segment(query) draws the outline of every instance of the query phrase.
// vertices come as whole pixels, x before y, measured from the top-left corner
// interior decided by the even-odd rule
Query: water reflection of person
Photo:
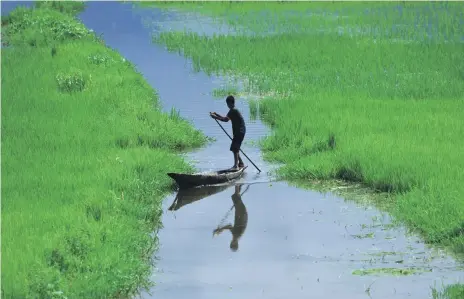
[[[235,193],[231,196],[234,206],[235,210],[234,225],[228,224],[222,227],[220,227],[214,230],[213,234],[217,235],[221,233],[227,229],[231,231],[232,235],[232,240],[230,244],[230,249],[235,252],[238,248],[238,242],[241,237],[245,231],[247,226],[248,216],[246,208],[242,201],[240,192],[241,190],[241,185],[235,185]]]

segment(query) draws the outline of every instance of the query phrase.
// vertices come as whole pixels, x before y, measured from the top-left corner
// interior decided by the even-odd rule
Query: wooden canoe
[[[206,186],[194,188],[184,189],[180,189],[177,194],[175,199],[171,205],[167,210],[174,211],[179,209],[184,206],[200,200],[226,190],[232,186],[229,184],[218,185]]]
[[[244,170],[248,167],[246,166],[237,171],[233,171],[229,169],[225,170],[216,171],[190,174],[176,173],[168,173],[168,176],[175,180],[180,189],[185,189],[202,186],[209,185],[215,185],[228,182],[236,179],[240,177],[244,172]]]

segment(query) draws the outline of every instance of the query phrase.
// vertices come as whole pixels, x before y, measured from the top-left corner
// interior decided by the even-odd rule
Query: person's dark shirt
[[[227,117],[231,120],[232,124],[233,134],[234,136],[240,134],[245,134],[246,130],[245,122],[243,117],[236,107],[230,109],[227,115]]]

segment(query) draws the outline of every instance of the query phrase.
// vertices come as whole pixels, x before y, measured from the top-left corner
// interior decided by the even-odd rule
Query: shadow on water
[[[403,227],[393,227],[388,215],[372,207],[345,200],[338,196],[300,189],[283,182],[268,183],[273,178],[266,173],[274,167],[263,161],[259,148],[245,143],[243,150],[264,171],[259,175],[250,164],[244,176],[233,184],[180,191],[167,197],[163,203],[163,227],[158,234],[160,244],[153,276],[156,287],[139,295],[143,298],[255,298],[260,296],[268,298],[366,298],[366,288],[370,285],[371,298],[426,298],[430,296],[430,287],[436,283],[439,290],[442,283],[449,284],[464,279],[462,270],[456,262],[439,250],[429,248],[415,236],[408,235]],[[147,18],[152,18],[168,27],[173,15],[156,9],[134,9],[130,3],[106,2],[87,2],[87,8],[80,16],[85,25],[102,36],[106,43],[132,62],[158,92],[165,111],[175,108],[208,136],[215,137],[216,141],[207,147],[191,152],[186,156],[201,170],[217,169],[231,166],[232,156],[228,150],[230,140],[208,115],[210,110],[225,114],[227,105],[211,96],[211,91],[224,85],[224,78],[207,76],[204,72],[193,71],[192,63],[177,53],[170,53],[160,46],[153,44],[151,36],[156,28],[143,26]],[[257,141],[270,132],[259,120],[252,122],[247,102],[239,97],[238,106],[247,120],[247,140]],[[395,277],[391,275],[382,276],[377,273],[365,276],[352,275],[355,270],[378,269],[407,269],[413,271],[413,275]]]
[[[248,218],[247,210],[242,200],[243,194],[247,192],[251,185],[252,184],[247,184],[244,192],[242,189],[243,184],[237,184],[233,188],[234,192],[231,196],[232,202],[232,206],[227,212],[225,217],[221,221],[218,226],[213,232],[213,236],[220,235],[223,231],[228,230],[231,232],[232,236],[230,247],[233,252],[238,250],[239,241],[246,229]],[[232,187],[229,183],[224,185],[206,186],[199,188],[183,189],[179,190],[172,204],[168,209],[170,211],[176,211],[185,206],[205,198],[222,192]],[[230,224],[224,225],[224,222],[229,214],[234,208],[235,210],[234,225]]]
[[[230,249],[233,251],[237,251],[239,247],[239,241],[246,229],[248,220],[248,216],[246,208],[242,200],[242,195],[249,189],[247,189],[241,193],[241,189],[242,185],[238,184],[239,185],[235,185],[234,194],[231,196],[233,204],[230,210],[235,209],[234,224],[223,225],[223,221],[219,224],[217,228],[213,232],[213,236],[219,235],[225,230],[229,230],[232,235],[232,239],[230,243]],[[250,184],[246,187],[249,188]]]
[[[229,187],[231,187],[227,185],[214,185],[210,186],[206,186],[199,188],[181,189],[178,191],[174,201],[168,209],[170,211],[176,211],[184,206],[192,203],[207,197],[223,191]]]

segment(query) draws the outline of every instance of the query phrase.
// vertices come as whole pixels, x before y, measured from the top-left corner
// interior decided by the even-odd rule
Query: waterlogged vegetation
[[[195,68],[200,68],[211,74],[224,74],[242,79],[246,83],[244,91],[263,95],[262,99],[251,103],[252,110],[273,128],[273,133],[264,139],[261,145],[267,160],[284,163],[278,172],[284,178],[301,181],[336,179],[358,183],[377,192],[389,192],[392,200],[388,210],[399,220],[407,224],[412,231],[420,233],[425,241],[440,246],[445,245],[458,255],[464,254],[464,203],[463,198],[464,160],[461,155],[464,144],[464,4],[447,2],[421,3],[396,2],[384,3],[287,3],[283,2],[255,3],[220,2],[199,4],[159,2],[155,4],[143,4],[194,12],[217,19],[219,24],[227,24],[240,34],[206,36],[191,32],[164,32],[154,37],[154,41],[165,45],[169,51],[179,51],[193,60]],[[462,290],[459,284],[452,290]],[[220,96],[225,90],[217,90]],[[463,294],[457,291],[448,294]]]
[[[454,284],[452,285],[446,286],[442,292],[436,291],[436,289],[432,289],[432,293],[433,299],[444,299],[463,298],[464,296],[464,285],[460,284]]]
[[[2,48],[2,199],[2,298],[121,298],[132,294],[137,287],[147,285],[151,267],[148,261],[157,243],[149,234],[160,225],[160,202],[163,195],[172,188],[172,183],[165,173],[172,170],[185,171],[193,169],[174,152],[205,144],[205,137],[175,112],[164,114],[160,112],[157,94],[129,62],[124,60],[118,53],[108,48],[91,32],[75,19],[75,15],[84,7],[80,2],[38,2],[34,9],[18,8],[2,19],[2,35],[9,46]]]
[[[217,98],[219,99],[223,99],[223,97],[226,97],[230,94],[239,95],[239,89],[234,86],[226,86],[226,87],[215,89],[212,91],[212,95]]]
[[[417,273],[424,272],[426,271],[431,272],[431,270],[425,269],[403,268],[405,269],[397,268],[371,268],[373,269],[369,269],[357,270],[353,271],[353,274],[362,276],[367,275],[391,275],[395,276],[408,275],[412,275]]]

